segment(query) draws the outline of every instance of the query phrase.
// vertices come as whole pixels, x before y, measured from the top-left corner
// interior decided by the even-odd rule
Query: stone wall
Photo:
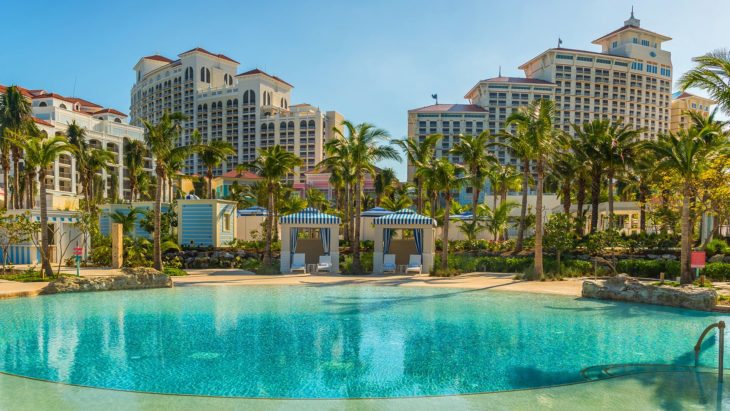
[[[587,280],[583,282],[582,291],[582,297],[591,298],[622,301],[644,303],[687,308],[697,310],[710,311],[714,309],[717,303],[717,292],[712,289],[693,286],[685,286],[677,287],[666,285],[654,285],[641,282],[625,274],[621,274],[606,280]]]
[[[172,281],[169,276],[151,268],[125,268],[122,275],[91,277],[63,276],[49,283],[41,292],[41,294],[50,294],[97,291],[126,290],[160,288],[169,288],[173,286]]]

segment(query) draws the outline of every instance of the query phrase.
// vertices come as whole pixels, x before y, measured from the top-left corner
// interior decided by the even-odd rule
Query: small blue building
[[[202,246],[223,247],[228,245],[236,236],[237,226],[236,222],[237,214],[237,203],[233,201],[212,199],[204,200],[178,200],[177,204],[178,226],[178,241],[181,246]]]

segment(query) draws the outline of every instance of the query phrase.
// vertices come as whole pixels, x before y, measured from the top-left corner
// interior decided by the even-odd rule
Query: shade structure
[[[409,209],[401,209],[399,211],[376,218],[373,222],[374,225],[430,225],[435,226],[437,225],[436,220],[430,217],[418,214],[414,211]]]
[[[339,217],[323,213],[317,209],[309,207],[297,213],[287,215],[280,217],[279,222],[281,224],[335,224],[339,225],[341,221]]]
[[[360,233],[360,237],[362,241],[375,241],[375,231],[374,227],[373,222],[376,218],[386,215],[394,213],[393,211],[380,207],[375,207],[360,213],[361,220]]]
[[[268,215],[268,211],[266,208],[258,206],[253,206],[238,211],[238,216],[266,216]]]
[[[380,207],[375,207],[360,213],[361,217],[378,217],[394,213],[393,211]]]

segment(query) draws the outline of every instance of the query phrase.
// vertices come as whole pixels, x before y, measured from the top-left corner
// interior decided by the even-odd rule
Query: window
[[[59,107],[62,109],[67,109],[66,105],[62,103],[61,103]]]
[[[40,102],[39,105],[39,107],[46,107],[47,105],[47,103],[45,102]]]
[[[643,69],[643,63],[639,62],[632,62],[631,67],[632,69],[642,71]]]
[[[574,56],[570,55],[558,54],[556,56],[557,59],[562,59],[573,60]]]
[[[650,46],[650,42],[647,40],[641,40],[641,45],[644,46],[648,46],[646,47]]]
[[[589,57],[582,56],[578,56],[577,59],[578,61],[593,62],[593,58]]]
[[[231,214],[229,213],[225,213],[224,216],[223,227],[223,231],[231,231]]]
[[[657,73],[657,66],[655,65],[647,64],[646,69],[647,72],[655,74]]]
[[[638,44],[638,38],[634,37],[632,40],[632,41],[634,44]]]
[[[613,41],[612,46],[612,48],[616,48],[618,44],[618,43],[617,41]]]
[[[611,64],[611,60],[601,59],[602,58],[597,58],[596,61],[598,63],[610,65]]]

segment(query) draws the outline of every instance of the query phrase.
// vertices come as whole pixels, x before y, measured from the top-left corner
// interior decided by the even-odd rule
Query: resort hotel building
[[[685,129],[691,125],[690,115],[686,115],[688,111],[696,111],[708,115],[710,114],[710,107],[717,103],[713,100],[692,94],[687,92],[675,92],[672,97],[670,116],[670,132],[676,132]]]
[[[459,139],[459,134],[478,134],[487,129],[495,135],[501,131],[509,114],[533,100],[547,98],[555,101],[556,111],[554,121],[557,128],[573,134],[572,124],[579,125],[597,119],[619,120],[644,130],[641,138],[650,139],[670,130],[672,101],[672,65],[670,52],[662,48],[662,44],[672,39],[666,36],[644,29],[632,12],[630,18],[619,28],[593,41],[601,51],[571,49],[560,47],[547,49],[518,67],[524,72],[524,77],[497,77],[479,81],[464,95],[469,104],[438,104],[410,110],[408,114],[408,137],[422,140],[429,134],[440,133],[444,136],[437,149],[437,157],[446,156],[456,164],[462,159],[447,152]],[[520,161],[504,148],[493,148],[493,154],[504,164],[511,164],[521,170]],[[469,202],[471,189],[467,188],[460,193],[460,201]],[[415,169],[409,164],[408,179],[412,181]],[[484,195],[490,191],[487,184]],[[710,102],[699,103],[706,107]]]
[[[114,153],[116,158],[114,166],[101,171],[102,181],[105,185],[103,192],[107,198],[130,198],[128,174],[123,161],[125,143],[129,140],[143,140],[143,129],[129,125],[125,114],[112,108],[107,108],[92,102],[76,97],[69,97],[39,89],[29,89],[18,87],[23,96],[31,102],[33,119],[41,132],[49,136],[64,134],[70,124],[74,122],[85,130],[87,142],[91,148],[105,149]],[[48,192],[53,201],[48,207],[58,209],[75,209],[78,204],[78,195],[81,191],[81,185],[76,171],[76,158],[70,154],[61,154],[49,171],[45,182]],[[151,159],[147,158],[144,164],[145,170],[152,172]],[[0,94],[5,93],[7,86],[0,85]],[[110,191],[116,186],[117,193]]]
[[[286,181],[305,183],[305,174],[324,158],[324,142],[332,136],[332,128],[341,124],[344,116],[334,111],[323,111],[309,104],[292,104],[292,85],[284,80],[258,69],[238,73],[240,63],[222,54],[215,54],[201,48],[196,48],[180,54],[175,61],[157,54],[141,58],[135,66],[136,82],[131,89],[131,124],[140,126],[143,119],[153,122],[158,121],[165,111],[182,113],[187,116],[178,145],[190,144],[193,131],[198,129],[204,141],[223,140],[231,143],[236,152],[214,171],[214,175],[222,175],[235,169],[238,164],[254,161],[257,149],[279,145],[302,158],[303,166],[296,169],[297,179],[291,174]],[[203,173],[205,169],[194,154],[186,163],[185,174]]]

